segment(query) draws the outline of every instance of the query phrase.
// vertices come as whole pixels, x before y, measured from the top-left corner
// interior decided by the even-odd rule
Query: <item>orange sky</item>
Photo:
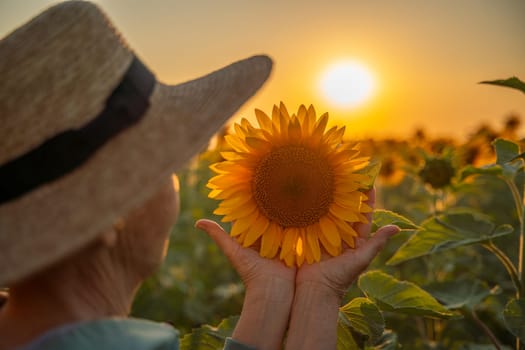
[[[515,90],[476,84],[482,80],[504,78],[516,75],[525,81],[525,0],[379,0],[363,1],[351,0],[297,1],[191,0],[103,0],[98,1],[136,52],[164,82],[177,83],[199,76],[237,59],[259,53],[268,53],[275,60],[275,68],[269,83],[236,116],[252,116],[254,107],[270,112],[273,104],[283,100],[292,111],[300,104],[314,104],[319,113],[328,111],[333,118],[347,124],[347,135],[353,137],[376,136],[404,136],[413,132],[416,127],[423,127],[433,136],[465,136],[482,122],[498,127],[509,114],[516,113],[525,119],[525,96]],[[339,110],[327,104],[319,93],[318,81],[323,68],[340,59],[356,59],[366,64],[378,79],[378,93],[364,107],[352,110]],[[4,35],[55,1],[35,0],[0,0],[0,36]]]

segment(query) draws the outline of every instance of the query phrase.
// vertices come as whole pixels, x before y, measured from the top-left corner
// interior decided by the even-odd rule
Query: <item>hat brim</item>
[[[0,287],[12,284],[58,261],[85,246],[122,216],[145,201],[158,187],[160,182],[179,169],[192,157],[204,149],[209,140],[240,107],[249,98],[259,89],[269,76],[273,62],[266,56],[255,56],[235,63],[198,79],[174,86],[157,83],[150,100],[151,106],[138,124],[117,135],[99,150],[87,161],[74,171],[19,198],[2,206],[0,218],[0,247],[10,246],[0,254],[0,265],[6,267],[0,276]],[[14,234],[18,238],[15,245],[10,238]]]

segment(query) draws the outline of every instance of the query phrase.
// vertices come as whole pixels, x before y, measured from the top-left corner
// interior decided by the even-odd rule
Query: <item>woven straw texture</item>
[[[23,196],[0,206],[0,286],[10,285],[66,257],[90,242],[127,212],[142,203],[158,188],[159,184],[205,147],[209,139],[243,103],[257,91],[269,76],[273,62],[266,56],[255,56],[235,63],[201,78],[174,86],[157,83],[150,99],[151,106],[139,123],[116,136],[101,148],[87,161],[74,171]],[[47,139],[65,130],[82,126],[101,112],[107,97],[119,83],[134,55],[99,8],[89,2],[65,2],[49,9],[0,41],[0,74],[3,80],[0,89],[0,165],[20,156],[36,147]]]

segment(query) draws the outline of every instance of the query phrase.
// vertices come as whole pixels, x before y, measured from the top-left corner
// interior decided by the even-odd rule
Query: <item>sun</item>
[[[336,107],[343,108],[353,108],[361,106],[373,96],[376,90],[376,83],[373,73],[363,64],[356,61],[343,61],[330,65],[323,73],[320,80],[320,88],[323,95],[326,99]]]

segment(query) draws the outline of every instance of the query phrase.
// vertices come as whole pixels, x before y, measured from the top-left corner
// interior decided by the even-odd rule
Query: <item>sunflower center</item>
[[[265,214],[267,218],[276,222],[283,227],[305,227],[316,222],[327,213],[333,200],[334,184],[333,172],[327,160],[315,151],[304,147],[295,145],[281,147],[273,150],[261,160],[255,170],[252,185],[253,196],[260,210]]]

